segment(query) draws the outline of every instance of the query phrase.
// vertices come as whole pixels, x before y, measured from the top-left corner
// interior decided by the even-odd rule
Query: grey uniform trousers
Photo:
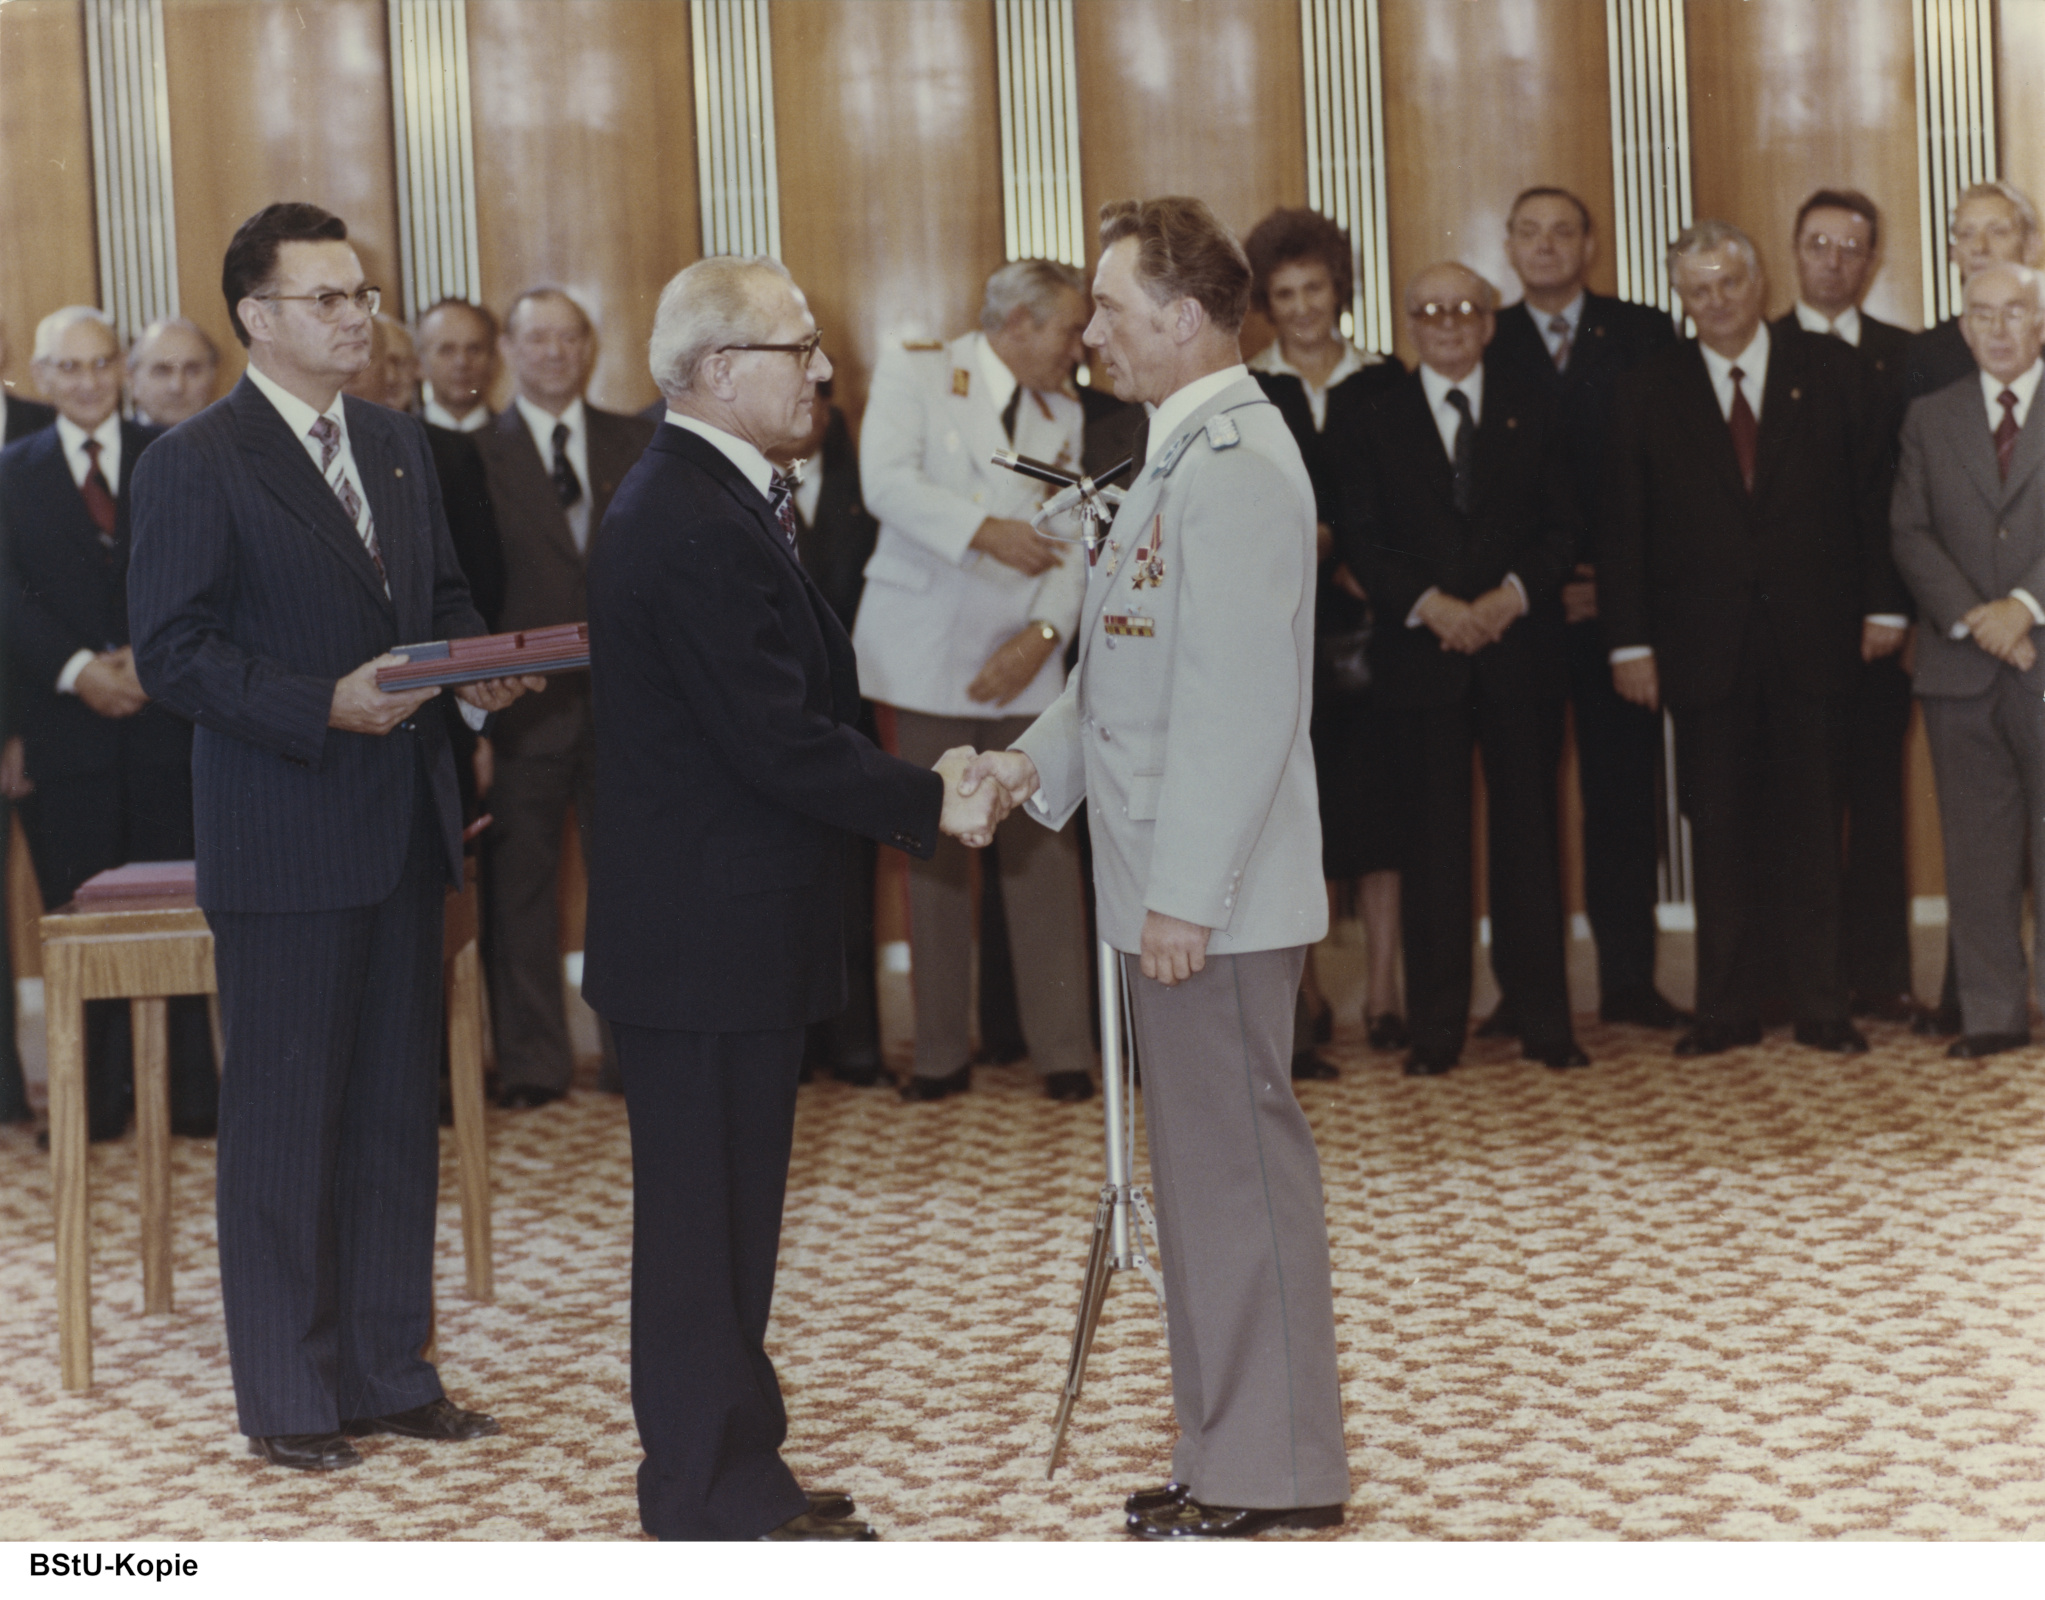
[[[1336,1353],[1329,1243],[1316,1147],[1290,1078],[1293,1009],[1306,954],[1301,947],[1207,958],[1204,969],[1171,989],[1142,975],[1137,957],[1124,955],[1123,968],[1133,1016],[1166,1292],[1174,1403],[1180,1430],[1172,1474],[1205,1504],[1265,1508],[1340,1505],[1350,1494]]]

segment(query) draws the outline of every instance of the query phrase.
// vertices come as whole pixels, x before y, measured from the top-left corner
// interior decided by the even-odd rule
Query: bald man
[[[1457,1065],[1467,1029],[1473,967],[1471,758],[1481,749],[1490,800],[1488,819],[1493,966],[1527,1058],[1561,1070],[1588,1064],[1572,1034],[1566,977],[1555,795],[1568,671],[1559,587],[1575,552],[1578,524],[1547,397],[1518,361],[1487,357],[1496,328],[1497,291],[1468,267],[1450,261],[1427,268],[1410,283],[1403,310],[1421,361],[1415,372],[1372,398],[1344,497],[1346,557],[1374,601],[1377,618],[1371,648],[1374,683],[1395,729],[1394,756],[1408,776],[1411,810],[1402,898],[1411,1076],[1437,1075]]]
[[[171,427],[188,419],[214,400],[218,376],[218,351],[212,340],[195,323],[181,317],[153,321],[130,346],[127,358],[129,392],[135,408],[135,420],[148,426]]]

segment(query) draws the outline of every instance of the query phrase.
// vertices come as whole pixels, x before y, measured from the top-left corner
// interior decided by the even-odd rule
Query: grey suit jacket
[[[1157,441],[1089,570],[1077,665],[1062,695],[1018,741],[1035,763],[1041,783],[1037,820],[1060,828],[1084,800],[1092,833],[1100,933],[1116,950],[1137,952],[1146,910],[1213,928],[1209,952],[1227,955],[1312,944],[1327,932],[1315,772],[1310,746],[1316,515],[1312,487],[1292,433],[1253,379],[1245,377],[1200,407],[1168,438]]]
[[[2017,441],[2008,480],[2001,480],[1980,380],[1972,373],[1911,403],[1902,429],[1898,472],[1891,503],[1892,548],[1897,566],[1919,605],[1921,622],[1913,687],[1920,696],[1961,697],[1985,693],[2005,666],[1969,639],[1951,639],[1951,630],[1975,605],[2009,596],[2018,587],[2045,603],[2045,420],[2045,408],[2034,401]],[[2045,693],[2045,630],[2033,630],[2041,658],[2022,679],[2032,692]]]

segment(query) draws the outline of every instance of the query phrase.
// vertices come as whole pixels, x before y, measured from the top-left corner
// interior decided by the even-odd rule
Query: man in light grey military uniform
[[[1046,495],[1044,486],[992,464],[993,452],[1006,448],[1078,471],[1084,412],[1069,388],[1089,310],[1082,275],[1061,263],[1026,259],[1002,267],[988,281],[979,330],[945,344],[917,340],[884,354],[876,366],[861,432],[860,473],[866,504],[881,524],[853,632],[863,693],[895,710],[898,754],[925,766],[953,746],[1006,747],[1057,697],[1064,685],[1064,649],[1079,616],[1086,575],[1077,547],[1040,536],[1028,523]],[[1000,831],[996,852],[1023,1033],[1051,1098],[1081,1101],[1092,1094],[1084,906],[1075,831],[1048,834],[1019,822]],[[914,1075],[902,1092],[910,1100],[940,1099],[970,1086],[968,1025],[973,921],[970,862],[964,845],[945,838],[932,858],[909,867],[915,1038]]]
[[[1314,768],[1309,743],[1315,550],[1315,501],[1296,443],[1238,357],[1251,273],[1240,245],[1197,199],[1169,198],[1104,206],[1089,345],[1103,351],[1117,394],[1152,406],[1148,457],[1090,567],[1077,670],[1060,699],[1007,751],[978,755],[960,781],[967,794],[988,778],[1053,828],[1085,803],[1092,832],[1100,935],[1124,955],[1140,1062],[1167,1295],[1175,1409],[1180,1431],[1170,1484],[1129,1497],[1129,1531],[1149,1539],[1246,1537],[1271,1527],[1336,1525],[1349,1491],[1336,1360],[1329,1252],[1317,1153],[1289,1077],[1293,1006],[1307,948],[1327,932]]]

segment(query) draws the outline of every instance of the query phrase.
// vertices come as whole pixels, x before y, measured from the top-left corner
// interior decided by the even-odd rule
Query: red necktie
[[[2020,430],[2015,418],[2017,398],[2009,388],[2004,388],[1997,399],[2003,411],[2003,416],[1994,433],[2000,476],[2005,482],[2009,474],[2015,446]]]
[[[114,546],[117,511],[115,499],[99,464],[102,446],[97,439],[88,438],[84,445],[89,461],[88,472],[80,486],[80,491],[87,510],[99,531],[99,538],[103,547],[110,549]]]
[[[1729,370],[1735,391],[1728,422],[1745,487],[1751,493],[1754,485],[1758,434],[1757,421],[1741,386],[1744,374],[1741,368],[1735,366]]]

